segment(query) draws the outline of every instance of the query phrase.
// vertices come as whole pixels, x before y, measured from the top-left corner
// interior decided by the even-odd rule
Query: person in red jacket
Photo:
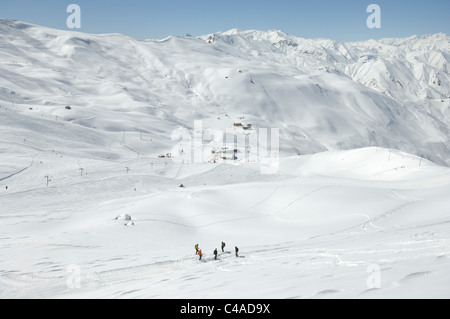
[[[200,248],[198,251],[198,255],[200,256],[199,259],[200,261],[202,258],[202,251]]]

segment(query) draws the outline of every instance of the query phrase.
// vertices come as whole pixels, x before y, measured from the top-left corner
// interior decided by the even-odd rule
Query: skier
[[[226,245],[223,241],[221,245],[222,251],[223,253],[224,251],[224,249]]]
[[[197,244],[195,245],[196,255],[198,255],[199,249],[199,245]]]
[[[217,260],[217,257],[218,253],[217,248],[214,250],[215,260]]]
[[[235,248],[236,257],[238,257],[239,249],[240,248],[236,247]]]
[[[200,248],[198,251],[198,255],[200,256],[199,259],[200,261],[202,258],[202,252]]]

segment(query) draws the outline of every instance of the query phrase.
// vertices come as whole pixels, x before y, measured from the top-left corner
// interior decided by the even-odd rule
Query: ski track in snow
[[[82,288],[78,290],[67,288],[67,274],[51,276],[28,274],[3,273],[0,277],[3,289],[8,289],[8,293],[28,291],[25,297],[39,295],[52,298],[89,296],[123,298],[134,297],[176,297],[185,298],[190,296],[207,297],[225,296],[229,298],[233,295],[211,292],[204,295],[194,287],[202,283],[210,289],[216,287],[225,287],[239,280],[241,285],[251,284],[262,289],[271,289],[244,277],[256,271],[264,284],[281,281],[280,286],[287,285],[287,292],[278,297],[283,298],[299,297],[310,298],[323,297],[323,291],[334,291],[336,297],[349,295],[360,296],[368,292],[364,285],[356,285],[360,290],[349,287],[339,287],[338,281],[333,285],[333,279],[351,280],[355,273],[360,272],[359,276],[364,278],[368,262],[379,254],[384,255],[385,272],[390,273],[389,267],[399,262],[411,262],[425,258],[448,259],[450,255],[448,240],[435,246],[431,252],[429,247],[415,247],[418,243],[405,243],[402,249],[390,249],[358,250],[358,246],[350,249],[328,249],[325,243],[313,249],[308,245],[282,244],[246,252],[241,258],[236,258],[230,252],[219,255],[219,260],[214,261],[212,257],[206,257],[201,263],[196,257],[187,256],[178,260],[168,259],[153,263],[130,267],[110,269],[105,271],[82,271]],[[408,289],[409,285],[428,276],[433,276],[433,271],[424,271],[394,275],[395,281],[376,291],[382,296],[381,290],[400,289]],[[305,289],[301,287],[311,280],[319,280],[321,278],[331,286],[327,289],[314,292],[313,288]],[[273,274],[274,264],[280,271],[288,271],[290,275]],[[294,296],[288,295],[297,289],[305,295]],[[354,256],[365,256],[362,260],[354,259]],[[408,257],[401,257],[404,252],[409,253]],[[252,295],[263,297],[254,291]]]
[[[124,298],[231,297],[236,295],[227,293],[237,288],[244,290],[236,296],[245,297],[251,296],[260,297],[273,296],[283,298],[382,297],[386,295],[401,296],[409,287],[426,279],[442,275],[442,268],[435,266],[439,263],[447,264],[450,258],[448,226],[449,219],[408,227],[385,224],[390,218],[421,202],[398,192],[392,197],[392,191],[385,197],[404,202],[381,213],[373,211],[370,216],[365,215],[363,221],[326,232],[316,229],[320,233],[306,238],[272,244],[248,246],[241,250],[241,257],[237,258],[229,251],[219,255],[219,260],[214,261],[210,253],[206,252],[202,263],[194,255],[185,255],[177,259],[152,253],[145,257],[141,254],[143,247],[151,251],[152,241],[145,245],[138,245],[125,253],[121,252],[114,258],[108,259],[107,255],[97,260],[88,260],[86,265],[80,264],[81,288],[70,288],[67,281],[71,275],[67,270],[68,265],[49,258],[39,258],[29,269],[42,269],[34,272],[20,271],[13,268],[0,273],[1,297],[32,297],[37,296],[51,298],[103,297]],[[261,218],[276,218],[279,213],[290,207],[301,205],[303,200],[314,194],[323,198],[332,193],[336,186],[315,187],[287,203],[278,202],[274,196],[284,192],[281,185],[274,187],[271,181],[263,191],[271,196],[258,201],[248,209],[243,202],[243,211],[250,212],[264,204],[275,204],[279,207],[261,215],[226,219],[204,224],[189,224],[156,218],[145,218],[141,215],[136,220],[137,228],[156,229],[163,223],[176,228],[181,226],[190,232],[196,229],[208,230],[213,224],[223,230],[229,224],[237,226],[242,223],[251,227]],[[66,251],[89,250],[96,251],[111,250],[110,244],[99,243],[93,246],[58,245],[33,242],[32,248],[43,252],[54,249]],[[364,285],[368,275],[366,269],[372,263],[379,264],[388,278],[381,289],[370,290]],[[30,214],[30,217],[15,216],[18,220],[27,219],[8,227],[18,227],[22,224],[46,222],[42,225],[60,220],[69,222],[81,218],[74,215],[50,218],[52,214],[42,215]],[[24,248],[30,245],[31,237],[21,238],[4,238],[4,242],[19,241]],[[144,197],[144,202],[158,201],[168,195],[162,193]],[[234,192],[234,188],[227,187],[223,190],[212,189],[208,196],[214,196],[221,193]],[[421,271],[406,265],[419,261],[419,265],[428,259]],[[189,190],[195,196],[203,198],[204,188]],[[135,246],[126,237],[133,233],[121,235],[125,246]],[[112,266],[123,263],[131,257],[134,266]],[[207,294],[197,290],[197,284],[209,289]],[[212,292],[211,287],[233,287]],[[257,236],[259,241],[265,241],[248,229],[248,236]],[[245,285],[254,285],[251,292],[244,289]],[[244,186],[248,188],[264,185],[259,183]],[[212,215],[206,213],[193,218],[204,218]],[[0,251],[8,250],[8,244],[3,244]],[[91,226],[82,232],[91,233]],[[186,193],[177,191],[174,195],[178,196]],[[142,263],[146,258],[155,262]],[[120,224],[109,222],[114,228]],[[383,222],[383,226],[369,227]],[[247,236],[240,234],[241,242]],[[108,213],[111,219],[116,214]],[[286,287],[285,291],[276,288]],[[259,285],[252,281],[258,279]],[[115,205],[113,200],[108,206]],[[310,282],[320,283],[313,286]]]
[[[203,183],[179,189],[180,178],[205,175],[205,164],[183,166],[169,162],[167,169],[177,172],[177,178],[164,178],[140,165],[143,159],[126,160],[126,165],[118,163],[90,163],[91,173],[84,176],[63,161],[54,167],[73,177],[60,180],[53,177],[55,185],[46,187],[41,182],[48,168],[39,161],[46,156],[34,154],[30,166],[20,174],[11,176],[8,181],[14,186],[0,195],[2,206],[0,281],[0,297],[92,298],[229,298],[233,297],[316,298],[375,298],[411,296],[448,296],[446,269],[450,262],[450,241],[447,193],[450,186],[439,181],[448,172],[444,167],[435,184],[425,187],[411,188],[409,181],[396,181],[397,188],[389,181],[345,179],[317,174],[306,177],[278,175],[266,181],[264,176],[251,182],[229,184],[228,175],[239,171],[251,175],[256,167],[208,166],[206,173],[216,172],[217,183],[211,187]],[[367,267],[374,264],[381,268],[382,287],[374,290],[367,286]],[[74,275],[67,268],[72,265],[80,268],[80,288],[73,288],[68,281]],[[214,261],[212,251],[221,240],[227,240],[227,252]],[[198,241],[205,253],[202,263],[196,255],[186,255]],[[114,217],[129,214],[136,226],[125,227],[123,222]],[[242,249],[239,259],[228,249],[236,244]],[[358,191],[354,202],[341,200]],[[113,167],[133,167],[129,174]],[[39,175],[41,187],[28,179]],[[79,168],[83,161],[73,159],[73,167]],[[145,190],[132,191],[137,181]],[[298,165],[304,165],[303,157],[297,157]],[[93,173],[94,166],[102,169],[102,173]],[[169,183],[161,189],[161,184],[152,181]],[[424,207],[428,210],[428,215],[422,214]]]

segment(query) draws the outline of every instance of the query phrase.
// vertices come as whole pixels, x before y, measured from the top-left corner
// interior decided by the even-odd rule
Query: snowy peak
[[[450,37],[443,33],[420,36],[414,36],[403,39],[390,39],[372,40],[364,42],[349,42],[343,43],[327,39],[305,39],[292,36],[277,30],[271,30],[266,32],[253,30],[245,31],[234,29],[229,31],[203,37],[209,43],[217,42],[237,48],[250,53],[257,51],[259,55],[287,63],[306,72],[311,72],[311,68],[343,73],[354,80],[372,89],[397,100],[437,100],[450,98],[450,76],[449,72],[450,54]]]
[[[271,30],[267,31],[249,30],[231,29],[231,30],[208,35],[201,37],[202,39],[213,37],[226,43],[235,44],[236,41],[226,39],[235,38],[240,38],[248,41],[263,42],[261,41],[269,42],[275,45],[285,42],[288,46],[301,48],[302,50],[309,47],[313,47],[317,49],[322,49],[332,53],[344,55],[349,52],[343,52],[343,47],[355,54],[358,50],[363,51],[370,51],[382,57],[391,57],[396,54],[406,54],[412,52],[422,52],[437,51],[450,52],[450,36],[443,33],[432,34],[420,36],[412,36],[408,38],[386,38],[378,40],[370,40],[362,42],[341,42],[329,39],[306,39],[290,35],[280,30]]]

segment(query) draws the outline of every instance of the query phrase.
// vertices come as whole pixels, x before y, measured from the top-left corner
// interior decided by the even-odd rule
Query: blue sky
[[[187,34],[200,35],[229,30],[233,28],[262,30],[277,29],[299,37],[312,38],[324,37],[342,41],[377,39],[384,37],[406,37],[441,32],[450,34],[450,0],[328,0],[314,1],[292,0],[193,0],[189,1],[185,0],[89,0],[9,0],[0,2],[0,18],[14,19],[59,29],[68,29],[65,22],[70,14],[65,11],[69,4],[78,4],[81,8],[81,29],[76,31],[91,33],[122,33],[138,39],[159,39],[171,35],[182,35]],[[368,29],[366,22],[370,14],[366,12],[367,6],[372,3],[381,6],[381,29]]]

